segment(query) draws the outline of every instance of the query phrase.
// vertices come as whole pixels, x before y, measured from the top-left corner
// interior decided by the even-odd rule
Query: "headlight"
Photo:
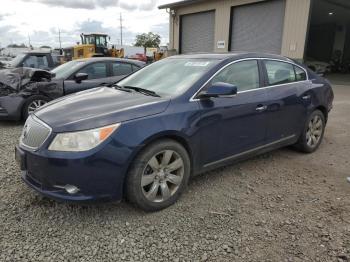
[[[49,150],[54,151],[62,151],[77,152],[86,151],[94,148],[108,138],[120,125],[120,123],[115,124],[90,130],[74,132],[60,133],[56,135],[56,136],[49,146]]]

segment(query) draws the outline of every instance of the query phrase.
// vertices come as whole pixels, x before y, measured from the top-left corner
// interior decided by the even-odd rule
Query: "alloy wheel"
[[[142,174],[141,181],[141,185],[144,196],[151,202],[164,202],[177,192],[182,181],[184,176],[184,164],[183,160],[178,153],[172,150],[165,150],[154,155],[148,162]]]
[[[318,115],[316,115],[310,120],[306,134],[306,137],[307,145],[312,148],[317,146],[321,138],[323,130],[323,122],[320,116]]]
[[[40,100],[33,100],[28,106],[28,115],[32,113],[36,110],[42,106],[47,103],[47,101],[39,99]]]

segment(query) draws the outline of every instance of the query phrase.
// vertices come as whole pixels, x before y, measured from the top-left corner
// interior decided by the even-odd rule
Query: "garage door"
[[[213,52],[214,46],[214,39],[215,11],[208,12],[198,13],[186,15],[181,16],[180,53],[202,52]]]
[[[235,7],[232,9],[231,42],[231,51],[255,51],[279,54],[281,53],[282,39],[283,28],[285,9],[285,0],[274,0],[265,2]]]

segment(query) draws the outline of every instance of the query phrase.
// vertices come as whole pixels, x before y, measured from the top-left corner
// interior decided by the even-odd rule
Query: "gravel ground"
[[[41,197],[22,183],[19,170],[15,163],[13,150],[21,131],[21,125],[8,122],[0,122],[0,261],[218,261],[350,261],[350,183],[346,182],[346,177],[350,176],[350,88],[340,87],[335,88],[336,98],[323,143],[316,153],[307,155],[299,153],[287,148],[272,152],[244,162],[208,173],[192,179],[188,190],[174,206],[157,213],[145,213],[134,208],[125,203],[104,203],[97,205],[82,206],[60,203]]]

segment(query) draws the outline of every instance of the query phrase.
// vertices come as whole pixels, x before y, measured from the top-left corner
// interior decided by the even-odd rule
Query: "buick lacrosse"
[[[301,151],[311,153],[318,148],[322,140],[329,112],[332,108],[333,92],[329,82],[296,62],[282,56],[254,53],[180,55],[161,60],[138,71],[109,87],[101,87],[70,95],[51,102],[31,114],[26,122],[15,154],[22,171],[22,178],[32,188],[44,195],[56,199],[70,201],[84,201],[100,199],[112,199],[119,200],[124,197],[130,202],[147,211],[156,211],[173,204],[183,192],[191,176],[284,146],[293,145]]]

